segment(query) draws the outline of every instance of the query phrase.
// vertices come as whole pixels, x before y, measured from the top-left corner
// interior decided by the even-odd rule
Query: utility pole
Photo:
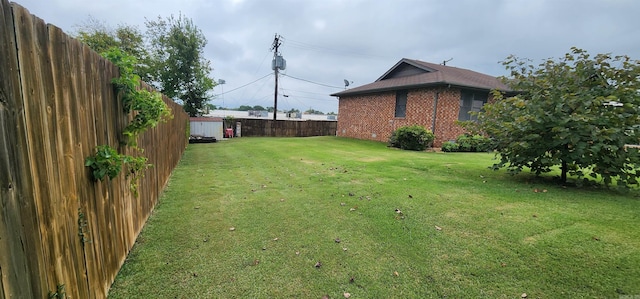
[[[277,108],[278,86],[278,74],[279,70],[284,70],[286,67],[286,62],[280,54],[279,50],[279,46],[281,45],[280,37],[276,32],[274,39],[271,50],[275,51],[274,52],[274,57],[272,63],[272,68],[274,71],[275,79],[274,102],[274,111],[273,120],[275,121],[277,117]]]
[[[223,85],[227,82],[223,79],[219,79],[217,83],[219,85],[220,85],[222,92],[221,91],[222,104],[223,109],[224,107],[224,92]],[[223,112],[224,116],[226,116],[226,112]],[[224,111],[226,111],[225,109]]]

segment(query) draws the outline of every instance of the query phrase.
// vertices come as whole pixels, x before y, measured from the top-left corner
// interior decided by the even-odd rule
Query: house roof
[[[404,89],[446,85],[473,89],[490,90],[497,89],[505,91],[510,91],[511,89],[497,78],[492,76],[465,69],[425,62],[418,60],[403,58],[373,83],[367,84],[330,95],[340,97]]]

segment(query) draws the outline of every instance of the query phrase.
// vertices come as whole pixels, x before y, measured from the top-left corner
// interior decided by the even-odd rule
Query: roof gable
[[[403,58],[373,83],[368,84],[332,94],[339,97],[346,96],[380,92],[414,88],[419,88],[439,86],[452,86],[461,88],[485,90],[488,91],[495,89],[506,91],[510,91],[509,87],[495,77],[470,70]]]
[[[398,78],[410,76],[423,74],[435,71],[429,68],[412,63],[408,59],[403,59],[386,72],[379,78],[375,82],[380,81],[388,79]]]

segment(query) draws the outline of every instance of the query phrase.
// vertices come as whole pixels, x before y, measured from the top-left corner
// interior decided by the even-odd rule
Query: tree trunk
[[[562,160],[561,171],[561,181],[562,183],[566,183],[567,179],[568,165],[566,161]]]

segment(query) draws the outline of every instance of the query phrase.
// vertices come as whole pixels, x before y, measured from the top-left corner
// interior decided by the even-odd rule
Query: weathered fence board
[[[32,198],[23,198],[26,209],[22,211],[21,216],[22,223],[27,226],[24,230],[25,237],[23,241],[26,246],[24,254],[34,252],[38,253],[33,256],[27,257],[29,265],[29,276],[33,294],[38,297],[42,290],[48,288],[49,269],[47,269],[47,255],[43,253],[48,239],[41,237],[41,222],[48,216],[42,211],[40,192],[42,179],[38,179],[35,175],[40,167],[44,169],[44,165],[40,163],[46,153],[42,153],[38,160],[33,160],[32,148],[39,145],[32,145],[30,141],[34,126],[40,127],[41,118],[29,119],[29,103],[27,99],[34,98],[34,95],[44,96],[39,86],[33,86],[37,89],[28,89],[32,86],[21,85],[22,94],[21,103],[24,119],[25,141],[27,145],[20,157],[29,162],[25,163],[26,168],[12,171],[26,171],[31,174],[29,179],[31,188],[26,195]],[[37,56],[35,44],[32,36],[36,35],[33,23],[38,20],[21,7],[14,5],[12,8],[15,27],[19,64],[19,79],[21,83],[26,79],[35,80],[40,78],[25,78],[21,73],[34,65],[22,63],[21,59],[30,60],[29,56]],[[46,174],[41,174],[40,177],[46,177]]]
[[[11,7],[7,1],[0,1],[0,253],[0,278],[1,284],[0,297],[5,298],[19,297],[32,298],[36,297],[34,290],[42,285],[38,273],[36,257],[25,255],[25,251],[33,251],[40,247],[38,237],[26,233],[30,230],[35,230],[37,226],[32,204],[28,200],[32,195],[32,184],[31,175],[17,170],[29,168],[29,162],[26,156],[25,120],[22,112],[23,108],[22,97],[20,89],[13,17]]]
[[[75,146],[80,140],[72,132],[74,117],[71,112],[71,75],[63,80],[54,80],[54,92],[55,118],[53,122],[57,123],[56,138],[58,165],[64,165],[68,167],[59,167],[59,178],[66,178],[66,184],[60,184],[62,191],[62,205],[66,208],[60,210],[65,213],[60,217],[64,220],[60,232],[73,242],[78,231],[77,225],[79,202],[77,195],[78,187],[83,182],[77,182],[76,170],[79,164],[83,165],[81,157],[75,155]],[[69,39],[60,29],[49,25],[50,54],[53,74],[71,74],[69,47]],[[62,261],[68,261],[68,267],[75,272],[67,274],[75,279],[76,287],[81,296],[89,297],[89,287],[86,275],[86,269],[84,261],[84,254],[81,246],[74,246],[61,249],[66,253]]]
[[[110,286],[153,208],[173,169],[178,162],[187,144],[188,117],[177,104],[165,97],[165,101],[174,112],[174,119],[144,133],[137,142],[152,166],[139,181],[139,197],[135,197],[130,189],[130,182],[123,174],[112,180],[94,183],[90,170],[84,166],[84,159],[94,153],[95,146],[107,144],[130,156],[142,153],[122,145],[122,130],[133,116],[124,114],[121,101],[115,93],[110,81],[119,74],[115,66],[53,25],[48,25],[19,5],[0,0],[0,291],[0,298],[45,298],[63,284],[67,296],[74,298],[105,298]]]

